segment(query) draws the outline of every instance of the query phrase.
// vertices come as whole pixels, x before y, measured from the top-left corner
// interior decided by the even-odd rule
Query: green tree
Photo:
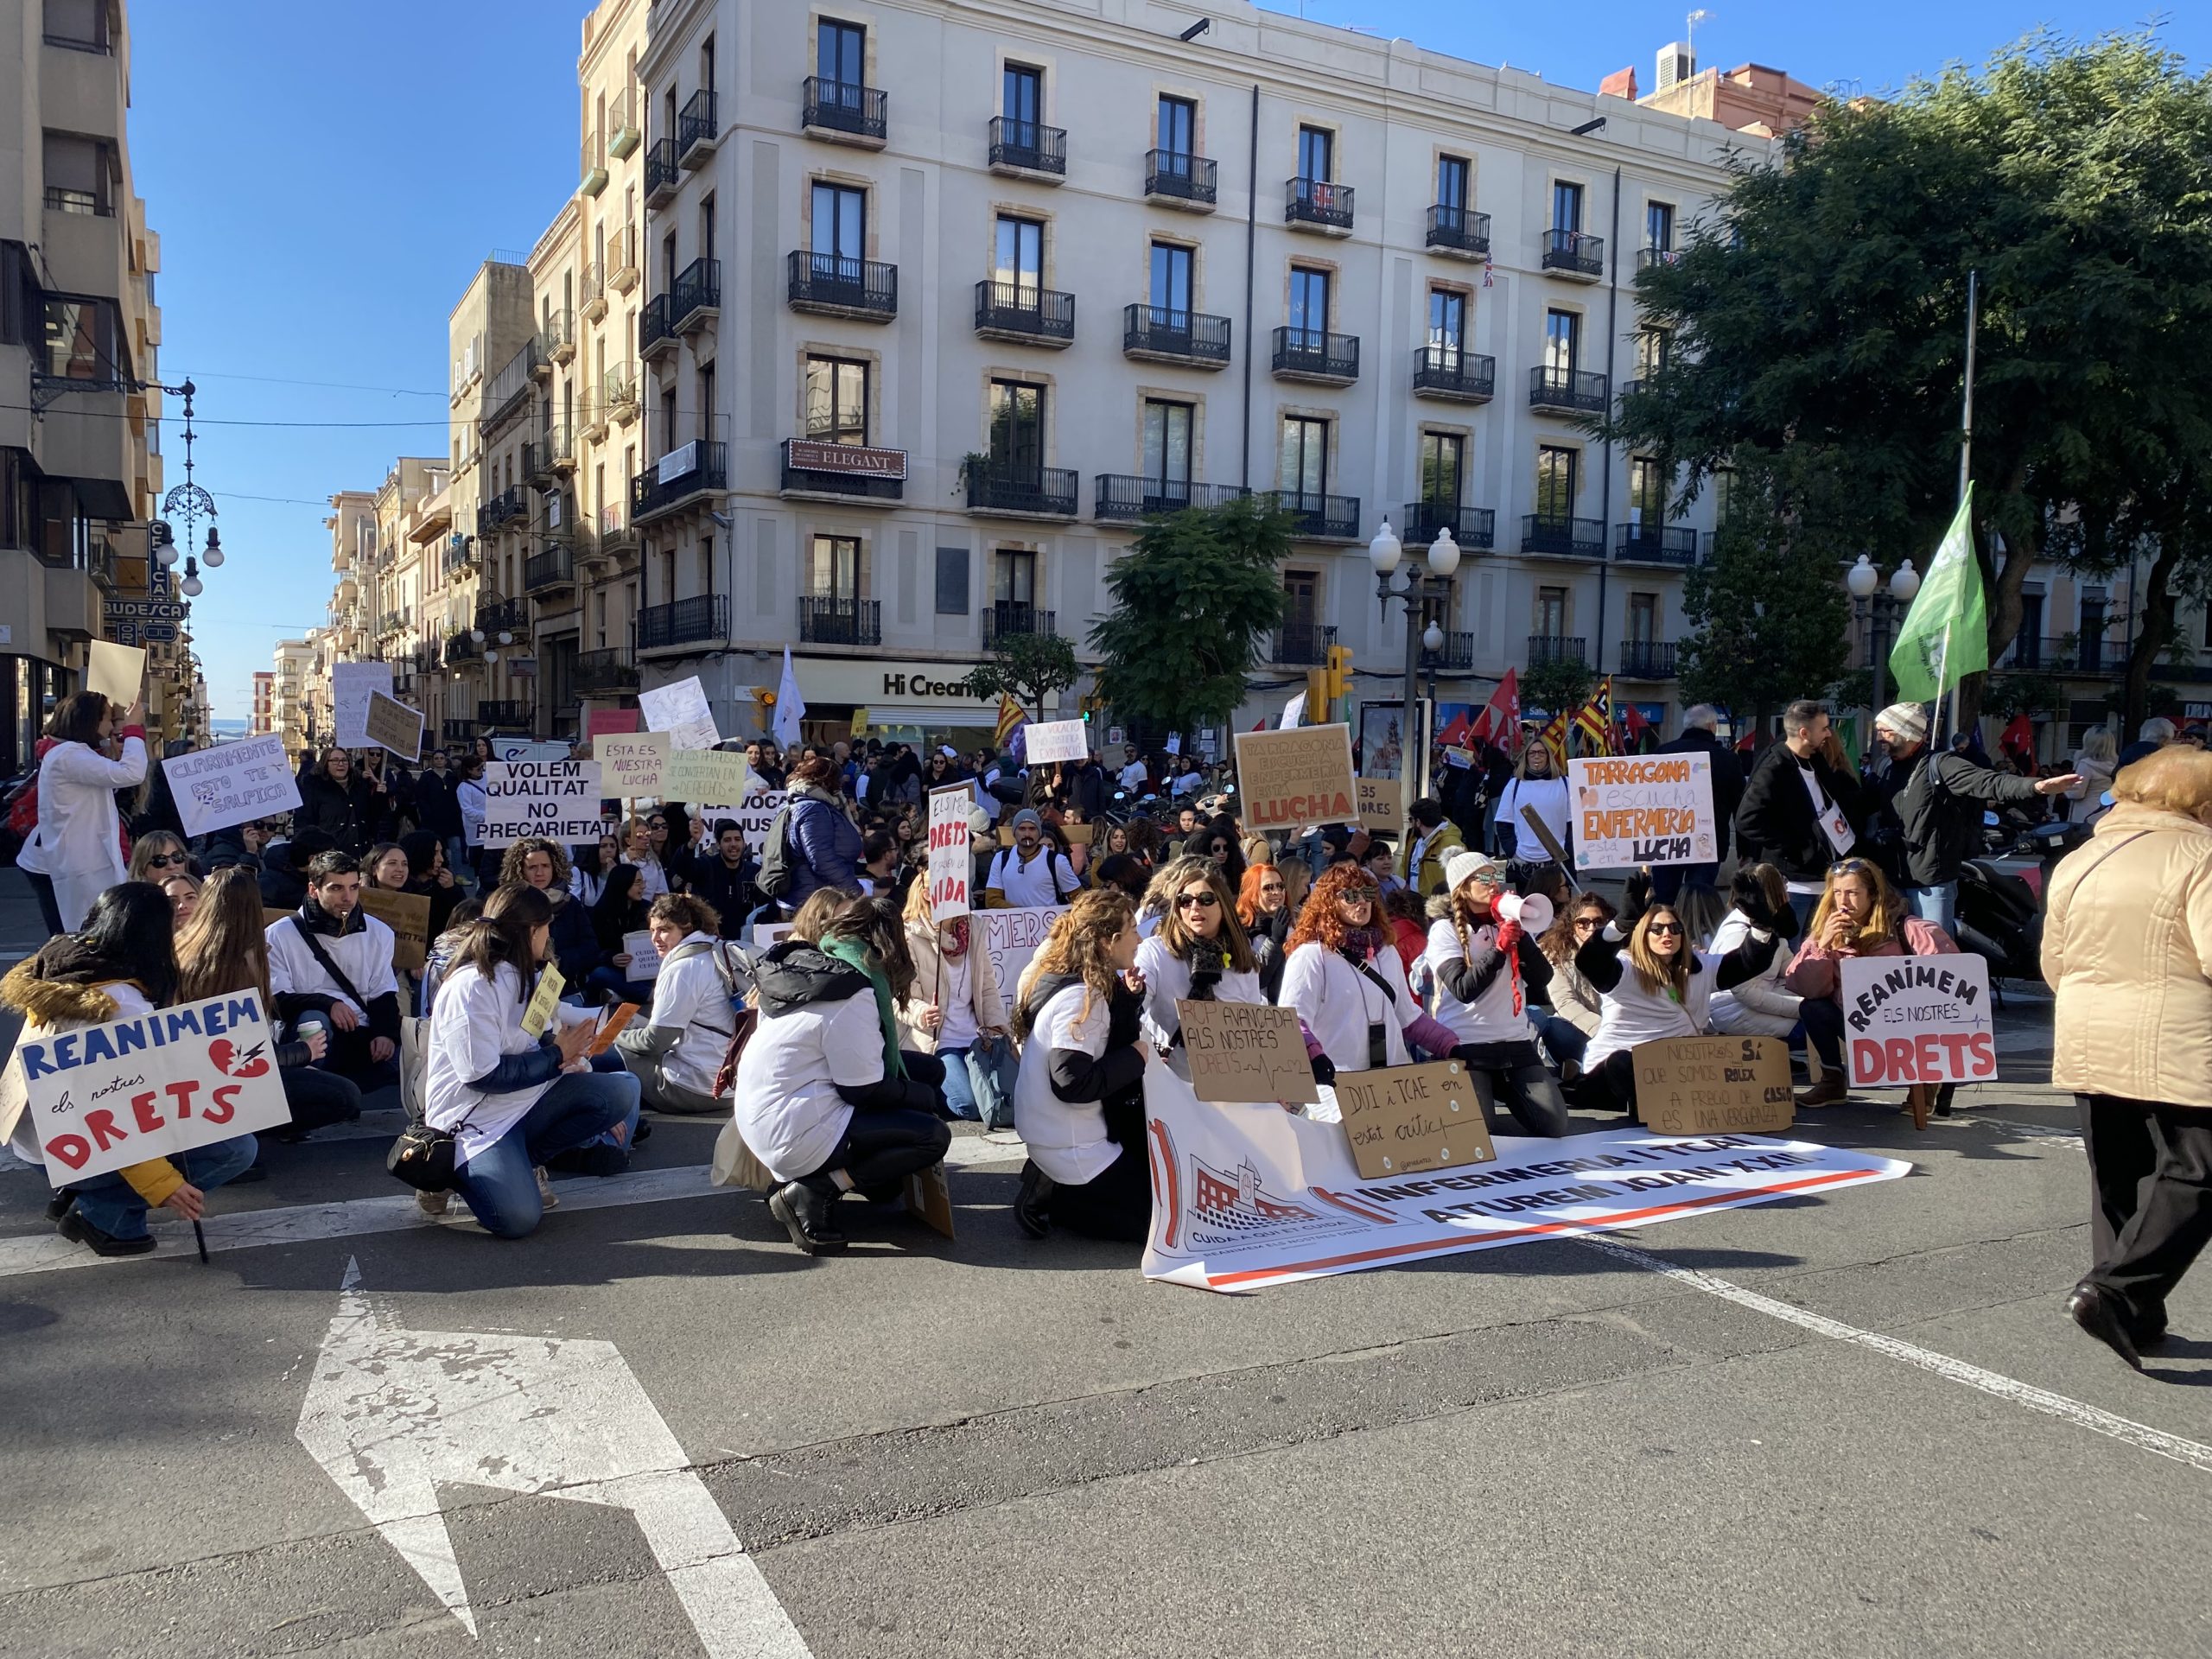
[[[1981,303],[1973,453],[1978,551],[1987,587],[1993,662],[2018,632],[2028,569],[2044,557],[2107,571],[2149,556],[2145,619],[2171,614],[2168,578],[2212,561],[2212,381],[2200,361],[2212,311],[2212,84],[2144,32],[2075,44],[2039,32],[2005,49],[1980,69],[1955,67],[1886,102],[1830,103],[1784,143],[1780,166],[1744,165],[1717,215],[1696,227],[1680,260],[1637,273],[1638,302],[1672,347],[1613,425],[1616,438],[1681,464],[1681,507],[1730,461],[1803,449],[1833,457],[1855,486],[1829,527],[1847,550],[1925,559],[1956,506],[1967,272],[1980,272]],[[2150,627],[2130,664],[2131,702],[2138,708],[2155,658]],[[1965,712],[1978,708],[1980,683],[1968,683]]]
[[[1034,718],[1042,721],[1046,700],[1077,682],[1081,671],[1072,640],[1056,632],[1001,632],[995,637],[990,657],[970,673],[969,683],[976,696],[988,700],[1008,695]]]
[[[1588,701],[1596,683],[1596,671],[1579,658],[1554,657],[1541,662],[1532,663],[1522,671],[1517,684],[1519,700],[1523,709],[1542,709],[1548,716],[1563,710],[1570,715]]]
[[[1249,497],[1212,508],[1185,510],[1149,519],[1128,552],[1111,563],[1105,576],[1114,608],[1090,628],[1090,642],[1102,654],[1097,688],[1120,719],[1182,729],[1230,721],[1243,698],[1265,635],[1283,620],[1287,601],[1278,568],[1291,548],[1289,517]]]

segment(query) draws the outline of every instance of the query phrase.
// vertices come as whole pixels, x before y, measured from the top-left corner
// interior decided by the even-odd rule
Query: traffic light
[[[755,709],[755,723],[763,733],[772,730],[777,695],[773,690],[756,687],[752,693]]]
[[[1350,646],[1332,645],[1326,649],[1329,695],[1332,704],[1349,696],[1349,683],[1351,674],[1352,651]]]
[[[1308,670],[1306,678],[1306,705],[1307,721],[1313,723],[1325,723],[1328,718],[1330,677],[1327,668],[1317,667]]]

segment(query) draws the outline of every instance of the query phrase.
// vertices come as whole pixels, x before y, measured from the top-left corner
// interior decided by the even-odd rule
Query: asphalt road
[[[849,1255],[810,1262],[793,1254],[757,1198],[701,1192],[711,1126],[664,1122],[628,1178],[561,1182],[564,1205],[519,1245],[411,1217],[372,1135],[269,1150],[269,1181],[219,1195],[208,1266],[171,1227],[161,1257],[107,1263],[51,1243],[39,1172],[0,1169],[0,1655],[2038,1655],[2212,1653],[2202,1563],[2212,1504],[2212,1273],[2185,1287],[2172,1310],[2178,1338],[2140,1378],[2064,1323],[2059,1300],[2086,1262],[2086,1173],[2064,1101],[2032,1081],[2047,1062],[2047,1004],[2018,996],[1999,1026],[2008,1076],[1921,1135],[1885,1107],[1822,1113],[1797,1133],[1910,1159],[1912,1176],[1834,1195],[1706,1214],[1606,1241],[1540,1243],[1230,1298],[1143,1281],[1128,1249],[1020,1236],[1007,1217],[1017,1154],[962,1141],[956,1243],[898,1216],[860,1219]]]

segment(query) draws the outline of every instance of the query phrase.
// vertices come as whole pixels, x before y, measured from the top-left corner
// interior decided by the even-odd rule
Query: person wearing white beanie
[[[1505,861],[1462,849],[1444,860],[1446,912],[1430,927],[1426,957],[1435,976],[1434,1016],[1454,1037],[1450,1057],[1466,1065],[1489,1127],[1496,1132],[1495,1103],[1501,1096],[1525,1135],[1555,1139],[1569,1132],[1567,1109],[1557,1080],[1544,1062],[1527,1010],[1528,995],[1549,985],[1553,968],[1535,941],[1551,918],[1548,901],[1509,893]]]

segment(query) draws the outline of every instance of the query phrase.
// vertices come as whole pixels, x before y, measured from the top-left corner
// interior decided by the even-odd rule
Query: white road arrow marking
[[[616,1347],[601,1341],[408,1330],[378,1319],[349,1258],[336,1311],[319,1354],[296,1433],[319,1464],[473,1636],[477,1627],[437,1495],[440,1484],[483,1486],[630,1510],[711,1659],[809,1659],[805,1644]]]

